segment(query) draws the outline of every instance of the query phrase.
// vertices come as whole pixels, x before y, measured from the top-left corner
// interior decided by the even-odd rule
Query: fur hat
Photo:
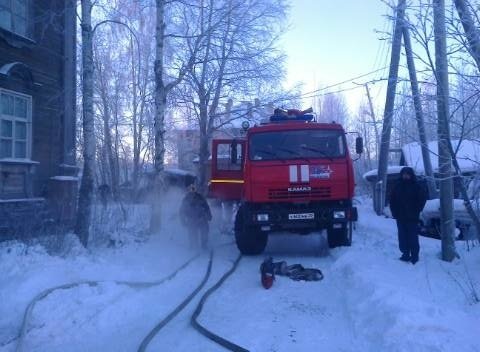
[[[411,175],[410,176],[412,180],[416,180],[416,176],[414,171],[413,168],[409,167],[403,167],[400,172],[400,176],[403,177],[404,173],[405,174]]]

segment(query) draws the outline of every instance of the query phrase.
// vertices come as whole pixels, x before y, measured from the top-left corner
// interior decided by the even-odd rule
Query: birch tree
[[[109,25],[99,27],[95,34],[94,51],[94,59],[96,71],[95,80],[95,103],[96,111],[99,116],[98,123],[103,129],[97,128],[101,143],[97,151],[103,162],[97,167],[103,181],[111,185],[114,196],[119,183],[127,183],[130,187],[131,195],[136,198],[139,184],[142,176],[141,172],[145,162],[152,162],[149,153],[151,146],[151,124],[153,127],[153,93],[154,89],[153,70],[155,41],[151,34],[155,29],[155,16],[152,12],[153,5],[148,1],[137,1],[119,0],[113,3],[101,2],[101,10],[96,10],[97,20]],[[120,165],[124,165],[122,173]]]
[[[209,154],[209,142],[215,130],[230,122],[225,119],[220,107],[230,99],[253,101],[255,97],[263,101],[269,101],[265,93],[270,92],[270,86],[275,84],[278,88],[283,77],[283,55],[276,49],[275,45],[283,27],[287,9],[286,2],[282,0],[226,0],[222,1],[202,0],[196,13],[190,12],[191,23],[197,23],[197,32],[202,39],[196,62],[186,77],[182,91],[182,100],[196,116],[200,138],[198,171],[200,191],[206,192],[206,179]],[[192,51],[195,47],[193,40],[188,40],[189,55],[193,55]]]
[[[161,203],[163,184],[163,176],[165,153],[165,136],[166,130],[165,121],[167,105],[167,99],[172,90],[181,82],[193,66],[202,37],[198,35],[190,34],[189,29],[189,23],[185,23],[185,32],[180,34],[166,33],[166,18],[167,4],[171,4],[171,1],[163,0],[156,0],[155,5],[156,16],[155,45],[154,78],[155,84],[154,98],[155,106],[154,129],[154,165],[155,169],[154,192],[154,196],[152,200],[152,211],[150,225],[150,232],[159,232],[161,225]],[[172,71],[167,69],[165,62],[166,48],[166,39],[173,38],[188,38],[194,41],[190,43],[190,50],[178,64],[173,77],[171,75]],[[179,6],[187,8],[197,6],[179,2]]]
[[[86,247],[88,243],[91,219],[95,168],[95,133],[93,103],[93,50],[92,39],[93,35],[91,18],[92,8],[92,4],[90,0],[81,0],[81,21],[82,51],[82,93],[83,131],[83,172],[81,181],[77,217],[75,231],[79,238],[81,243]]]

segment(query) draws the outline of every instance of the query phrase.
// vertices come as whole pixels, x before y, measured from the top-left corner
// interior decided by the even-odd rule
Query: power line
[[[380,68],[364,74],[348,79],[344,81],[340,82],[324,87],[308,92],[302,94],[304,95],[309,95],[324,91],[347,83],[353,83],[353,81],[366,77],[381,71],[382,71],[389,67],[387,66]]]
[[[365,84],[369,84],[378,82],[386,80],[387,79],[374,79],[376,80],[372,80],[358,84],[359,83],[352,82],[350,83],[355,83],[356,85],[351,87],[340,89],[334,91],[330,91],[323,93],[318,93],[305,96],[300,96],[301,99],[305,99],[314,98],[325,96],[333,94],[337,94],[362,88],[363,88]]]

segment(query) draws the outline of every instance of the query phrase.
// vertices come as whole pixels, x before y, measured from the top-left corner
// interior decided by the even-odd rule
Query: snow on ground
[[[480,351],[480,346],[476,338],[480,332],[480,305],[478,301],[480,290],[480,276],[477,269],[480,263],[480,250],[479,246],[468,252],[465,242],[457,242],[457,250],[462,258],[452,263],[446,263],[439,260],[440,244],[438,240],[420,237],[421,246],[420,261],[416,265],[406,264],[398,260],[395,224],[393,220],[375,216],[371,208],[361,208],[361,218],[354,245],[349,252],[339,258],[334,265],[334,270],[344,277],[344,286],[348,288],[347,299],[356,329],[374,350],[403,351]]]
[[[236,273],[209,299],[199,320],[210,329],[252,351],[309,351],[316,350],[351,351],[479,351],[480,305],[477,300],[480,292],[480,250],[478,246],[468,251],[465,242],[456,242],[461,258],[453,263],[439,261],[440,241],[422,237],[420,262],[416,266],[399,261],[394,220],[374,215],[369,200],[363,200],[352,247],[327,250],[324,235],[300,236],[271,235],[265,255],[255,257],[243,257]],[[168,207],[170,232],[148,236],[146,241],[126,241],[121,248],[101,246],[85,251],[73,244],[62,256],[52,255],[40,246],[27,247],[18,243],[0,243],[0,351],[14,351],[23,313],[29,300],[48,287],[80,280],[104,280],[101,284],[56,291],[38,303],[33,312],[24,347],[24,351],[135,351],[144,336],[180,302],[202,279],[208,259],[207,253],[202,255],[170,281],[148,289],[138,289],[116,284],[114,280],[158,280],[168,275],[195,253],[188,248],[185,234],[174,217],[175,206]],[[200,335],[190,327],[189,321],[198,297],[185,310],[153,339],[149,351],[222,351],[222,349]],[[270,291],[260,286],[259,266],[265,256],[322,269],[326,279],[319,282],[295,282],[279,276]],[[216,250],[211,277],[203,291],[212,285],[231,265],[237,254],[236,248],[230,244]],[[215,244],[229,242],[232,238],[218,233],[216,224],[212,230]]]

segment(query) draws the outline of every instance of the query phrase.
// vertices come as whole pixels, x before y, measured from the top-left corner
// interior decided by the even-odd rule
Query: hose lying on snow
[[[233,264],[230,270],[225,273],[219,280],[216,284],[209,288],[201,298],[191,318],[191,325],[199,332],[206,337],[218,344],[231,351],[236,352],[248,352],[248,350],[214,333],[203,326],[198,322],[198,318],[202,311],[203,307],[209,296],[215,292],[226,280],[236,269],[242,257],[243,256],[239,255]]]
[[[43,291],[33,298],[29,303],[24,313],[17,345],[15,351],[18,352],[22,351],[24,340],[27,333],[28,320],[29,320],[32,312],[37,302],[43,299],[56,290],[63,290],[72,288],[83,285],[96,286],[101,283],[112,281],[101,280],[96,281],[92,280],[85,280],[61,285],[50,288]],[[200,256],[200,252],[189,259],[168,276],[162,279],[156,281],[150,282],[119,281],[113,281],[115,283],[121,285],[126,285],[133,288],[146,288],[156,286],[172,279],[181,271],[187,267],[191,262]]]
[[[198,286],[193,290],[187,298],[180,303],[171,313],[155,326],[143,340],[138,349],[138,352],[144,352],[150,343],[157,333],[183,310],[205,285],[209,278],[211,271],[213,259],[213,249],[210,253],[210,256],[207,269],[205,274],[202,280]]]

